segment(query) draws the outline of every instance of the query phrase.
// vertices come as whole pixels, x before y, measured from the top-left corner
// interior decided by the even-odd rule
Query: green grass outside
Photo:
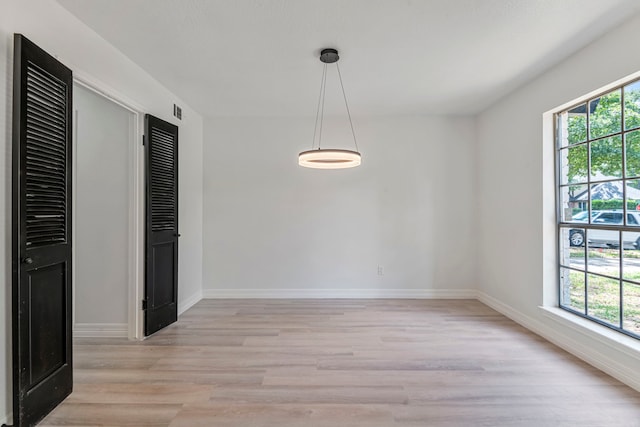
[[[594,248],[588,250],[588,258],[614,258],[612,259],[619,258],[619,249],[606,249]],[[576,247],[569,248],[570,258],[584,258],[585,254],[584,248]],[[623,257],[625,258],[640,259],[640,250],[623,250]]]
[[[589,290],[588,301],[588,314],[613,325],[619,326],[620,308],[620,296],[619,281],[587,273]],[[633,333],[640,335],[640,285],[623,282],[624,290],[624,309],[623,328]],[[569,294],[571,307],[584,313],[585,305],[584,294],[585,290],[584,273],[571,270],[569,274]],[[625,274],[626,279],[640,281],[640,272]]]

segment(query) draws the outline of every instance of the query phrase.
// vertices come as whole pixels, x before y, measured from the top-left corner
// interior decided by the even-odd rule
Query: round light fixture
[[[361,164],[361,156],[359,152],[349,150],[337,149],[316,149],[299,153],[299,165],[310,168],[323,169],[337,169],[355,167]]]
[[[321,50],[320,60],[324,65],[314,131],[314,136],[311,150],[300,152],[298,158],[298,162],[300,166],[319,169],[338,169],[355,167],[361,164],[361,156],[358,150],[356,138],[339,67],[337,63],[339,59],[338,50],[329,48]],[[335,63],[338,76],[348,116],[356,151],[343,149],[331,149],[321,148],[321,142],[324,111],[324,104],[326,89],[327,65]],[[316,134],[318,134],[318,148],[314,150],[316,138]]]

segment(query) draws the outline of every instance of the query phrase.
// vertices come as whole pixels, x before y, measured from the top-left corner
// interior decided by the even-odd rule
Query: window
[[[556,114],[557,209],[559,244],[559,301],[562,308],[634,337],[640,339],[640,80],[635,80]]]

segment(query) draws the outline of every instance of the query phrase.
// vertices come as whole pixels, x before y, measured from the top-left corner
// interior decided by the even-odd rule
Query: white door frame
[[[127,335],[130,340],[144,339],[144,315],[141,304],[144,294],[144,255],[145,209],[144,198],[145,194],[144,179],[144,148],[142,142],[144,127],[144,108],[100,82],[81,72],[74,71],[74,83],[90,90],[127,110],[133,114],[133,122],[130,130],[128,163],[129,177],[129,221],[128,230],[129,234],[127,275],[128,279],[128,322]],[[73,154],[72,174],[73,178],[72,235],[72,281],[74,324],[75,320],[76,253],[75,246],[77,178],[77,139],[76,135],[77,117],[74,117]]]

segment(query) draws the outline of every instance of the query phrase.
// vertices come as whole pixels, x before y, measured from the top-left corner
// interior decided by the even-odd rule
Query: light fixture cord
[[[337,69],[340,82],[345,103],[346,108],[348,115],[349,120],[354,141],[355,147],[356,147],[356,151],[359,151],[355,134],[351,116],[343,84],[339,66],[337,62],[336,63],[336,67]]]
[[[323,81],[322,105],[321,109],[320,122],[319,136],[318,143],[318,150],[320,150],[321,146],[321,140],[323,124],[324,112],[324,107],[326,96],[326,79],[327,69],[327,65],[325,62],[324,66]]]
[[[326,79],[326,73],[327,69],[326,64],[323,68],[323,74],[322,74],[320,90],[317,108],[317,110],[314,128],[314,132],[312,144],[312,150],[315,146],[315,144],[318,126],[318,121],[320,116],[320,112],[321,102],[323,100],[323,96]]]

